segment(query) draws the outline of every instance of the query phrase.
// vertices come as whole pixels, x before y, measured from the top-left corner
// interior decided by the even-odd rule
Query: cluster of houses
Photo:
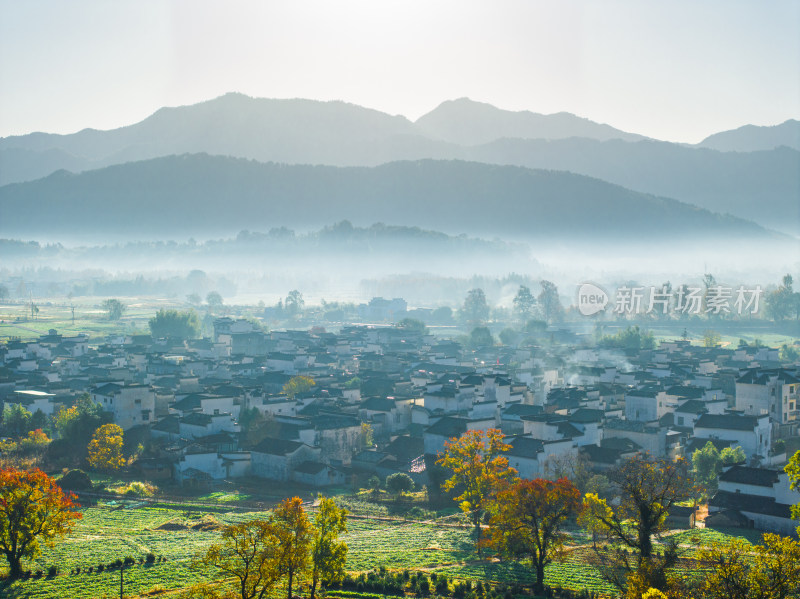
[[[687,457],[710,441],[719,449],[741,446],[748,460],[725,470],[709,507],[712,519],[788,533],[795,529],[788,507],[800,500],[779,468],[788,459],[780,441],[797,435],[800,424],[800,365],[780,363],[777,350],[762,347],[704,348],[682,341],[662,342],[657,349],[627,352],[586,347],[581,337],[567,331],[547,332],[548,343],[468,349],[457,342],[410,329],[386,326],[345,326],[335,334],[323,330],[262,332],[250,320],[216,319],[213,338],[183,341],[158,340],[145,336],[113,336],[97,345],[84,336],[66,337],[53,331],[32,342],[13,341],[0,346],[0,396],[5,404],[17,403],[48,415],[71,405],[79,394],[88,393],[124,429],[149,438],[161,449],[159,456],[138,461],[144,477],[200,486],[245,477],[322,487],[405,471],[419,484],[428,484],[436,457],[448,440],[471,430],[502,429],[509,444],[508,461],[525,478],[547,476],[554,461],[581,455],[600,473],[641,452],[664,458]],[[299,374],[316,382],[309,389],[287,395],[285,385]]]

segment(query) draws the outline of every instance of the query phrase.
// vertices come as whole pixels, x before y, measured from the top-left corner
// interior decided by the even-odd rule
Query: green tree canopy
[[[406,330],[410,332],[415,333],[422,335],[427,334],[427,328],[424,322],[416,319],[406,318],[397,323],[397,328]]]
[[[114,321],[120,320],[121,317],[125,309],[125,305],[117,299],[106,299],[102,304],[102,308],[107,312],[107,316],[109,320]]]
[[[559,298],[557,285],[547,280],[540,280],[541,290],[537,298],[538,304],[545,321],[549,323],[560,322],[563,317],[563,307]]]
[[[186,311],[179,311],[172,309],[160,309],[156,315],[149,320],[149,326],[151,331],[151,335],[156,339],[170,337],[178,339],[190,339],[200,337],[201,325],[200,320],[194,310]]]
[[[528,287],[524,285],[520,285],[519,289],[513,300],[514,315],[522,322],[526,322],[531,317],[536,304],[536,300]]]
[[[387,491],[395,495],[399,495],[403,493],[412,491],[415,485],[413,479],[407,474],[402,472],[398,472],[387,476],[385,483]]]
[[[478,287],[469,291],[465,299],[461,312],[462,319],[469,324],[476,325],[484,322],[488,319],[489,313],[489,308],[484,291]]]
[[[481,327],[475,327],[471,332],[469,338],[469,344],[471,348],[490,347],[494,345],[494,339],[490,331],[487,327],[483,326]]]

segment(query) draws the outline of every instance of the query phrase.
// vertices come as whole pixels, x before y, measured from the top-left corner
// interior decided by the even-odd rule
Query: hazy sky
[[[659,1],[411,0],[160,1],[152,0],[0,0],[0,136],[40,131],[67,133],[86,127],[107,129],[137,122],[161,107],[195,103],[235,90],[255,97],[339,99],[415,119],[445,100],[465,96],[503,108],[548,113],[567,111],[632,132],[675,141],[697,142],[709,134],[748,123],[769,125],[800,116],[800,1]]]

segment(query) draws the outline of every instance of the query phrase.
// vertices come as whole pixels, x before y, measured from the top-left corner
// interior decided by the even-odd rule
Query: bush
[[[393,494],[398,495],[405,492],[413,491],[414,487],[414,482],[410,475],[400,472],[389,475],[386,479],[385,485],[388,491]]]
[[[101,563],[97,565],[96,570],[98,572],[103,572],[105,569],[105,565]]]
[[[148,552],[146,556],[146,563],[151,564],[155,562],[156,558],[155,554],[151,552]]]
[[[129,556],[124,558],[124,565],[129,566],[127,565],[132,565],[135,563],[135,559],[132,557]]]
[[[58,480],[59,486],[65,489],[78,490],[85,490],[93,488],[93,484],[89,476],[83,471],[79,469],[75,469],[68,472]]]

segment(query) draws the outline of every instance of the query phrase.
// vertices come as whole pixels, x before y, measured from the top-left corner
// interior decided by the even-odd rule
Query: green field
[[[53,548],[45,547],[40,557],[24,566],[34,573],[34,577],[0,587],[2,597],[59,598],[119,597],[119,569],[97,572],[97,565],[131,557],[138,561],[124,571],[126,596],[137,596],[153,592],[179,590],[209,579],[211,571],[198,571],[191,566],[192,557],[218,538],[218,531],[186,529],[202,517],[213,518],[222,525],[258,517],[263,513],[241,513],[199,510],[196,505],[189,509],[157,507],[133,503],[125,508],[115,501],[83,509],[83,518],[68,537],[61,539]],[[441,573],[452,579],[504,583],[532,583],[531,571],[525,564],[481,558],[476,553],[470,528],[459,522],[459,518],[446,518],[434,521],[405,520],[388,516],[384,507],[343,499],[353,513],[345,539],[348,544],[348,570],[355,574],[383,567],[390,571],[408,570]],[[574,545],[563,563],[552,564],[546,571],[546,582],[552,586],[612,594],[615,590],[604,582],[588,562],[589,552],[584,535],[576,531]],[[680,542],[688,546],[726,539],[731,534],[710,530],[678,532]],[[155,564],[139,563],[150,551],[157,556]],[[757,541],[755,532],[730,532]],[[47,569],[55,564],[60,570],[56,576],[47,576]],[[37,570],[43,571],[41,578],[35,575]],[[687,556],[695,551],[687,547]],[[360,511],[361,505],[372,506]]]
[[[148,320],[161,308],[186,308],[180,302],[167,300],[128,298],[121,299],[127,308],[119,321],[110,321],[101,306],[102,298],[79,298],[72,302],[75,308],[74,322],[69,300],[35,303],[40,310],[34,319],[31,315],[29,303],[0,304],[0,339],[11,337],[18,337],[24,340],[32,340],[54,328],[63,335],[87,334],[91,338],[99,338],[111,334],[148,332]]]

